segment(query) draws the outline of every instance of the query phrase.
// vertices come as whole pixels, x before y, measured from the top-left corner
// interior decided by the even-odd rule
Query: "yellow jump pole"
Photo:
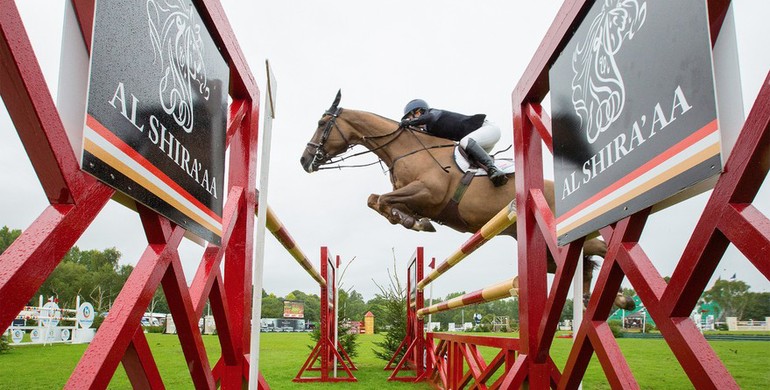
[[[515,200],[514,199],[488,222],[456,251],[443,262],[437,266],[435,270],[418,282],[417,287],[421,291],[430,283],[464,259],[471,253],[495,236],[516,222],[517,218]]]
[[[449,300],[418,310],[417,317],[421,319],[427,315],[462,307],[478,303],[488,302],[506,298],[518,295],[518,276],[511,279]]]
[[[326,282],[322,276],[310,262],[307,257],[298,246],[271,208],[268,205],[267,212],[267,218],[266,225],[268,229],[272,234],[283,246],[291,255],[296,261],[311,277],[318,282],[321,287],[326,287]]]

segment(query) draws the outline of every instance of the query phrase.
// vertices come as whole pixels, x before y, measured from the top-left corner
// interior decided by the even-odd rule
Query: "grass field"
[[[291,381],[310,352],[311,339],[308,334],[294,333],[267,333],[261,335],[262,351],[260,362],[261,369],[272,389],[328,388],[351,389],[429,389],[428,385],[386,382],[389,373],[382,370],[385,362],[374,357],[372,352],[373,342],[382,339],[380,335],[360,335],[359,356],[354,360],[359,370],[354,373],[360,382],[336,384],[296,384]],[[65,384],[87,345],[17,346],[9,354],[0,354],[0,389],[49,389],[60,388]],[[643,389],[687,389],[692,387],[683,371],[663,340],[657,339],[620,339],[618,341],[637,380]],[[712,345],[742,389],[767,389],[770,383],[770,343],[758,341],[712,341]],[[178,340],[174,335],[146,334],[166,387],[170,389],[188,389],[192,387]],[[594,356],[584,379],[584,389],[609,389],[598,361]],[[571,343],[570,339],[554,339],[552,355],[559,368],[564,366]],[[216,336],[203,336],[212,366],[219,353],[219,345]],[[109,388],[120,389],[131,387],[123,369],[119,366]],[[494,351],[484,351],[490,358]]]

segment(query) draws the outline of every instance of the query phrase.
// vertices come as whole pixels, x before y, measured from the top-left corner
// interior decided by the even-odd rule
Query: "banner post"
[[[259,364],[260,327],[263,281],[265,235],[268,209],[267,204],[269,168],[271,141],[272,120],[275,116],[274,110],[276,85],[274,77],[268,61],[266,59],[267,85],[267,102],[265,109],[264,126],[260,134],[262,138],[261,143],[259,192],[256,233],[255,258],[253,270],[253,280],[251,328],[251,334],[249,364],[249,390],[258,390]]]

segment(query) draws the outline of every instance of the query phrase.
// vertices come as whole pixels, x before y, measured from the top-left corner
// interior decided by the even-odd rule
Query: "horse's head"
[[[337,123],[337,119],[342,112],[342,108],[338,107],[341,97],[341,91],[338,91],[334,101],[330,108],[324,113],[318,122],[318,126],[310,141],[308,142],[300,160],[302,167],[309,173],[316,171],[320,166],[336,156],[347,150],[350,142]]]

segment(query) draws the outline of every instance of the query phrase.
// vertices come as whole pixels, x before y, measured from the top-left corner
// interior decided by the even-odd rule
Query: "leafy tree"
[[[767,317],[770,317],[770,292],[762,292],[758,293],[752,292],[748,292],[745,297],[746,301],[745,309],[740,319],[743,320],[763,320]]]
[[[717,303],[723,310],[720,316],[720,320],[726,317],[734,317],[743,318],[743,312],[746,307],[747,302],[746,297],[749,287],[745,282],[737,280],[733,281],[718,279],[710,289],[704,292],[703,296],[706,301]]]
[[[8,339],[11,335],[7,336],[4,334],[0,333],[0,354],[9,352],[11,349]]]
[[[284,303],[282,298],[278,297],[273,294],[270,294],[262,299],[262,318],[283,318]]]
[[[155,313],[169,313],[170,311],[162,287],[159,287],[156,291],[147,309],[148,312]]]
[[[343,319],[347,319],[355,321],[363,321],[363,318],[366,312],[367,307],[362,295],[354,290],[348,292],[344,290],[339,290],[339,305],[340,309],[339,313],[339,317]]]
[[[0,230],[0,254],[2,254],[15,240],[17,238],[21,235],[21,230],[15,229],[10,229],[6,226],[3,226]]]
[[[357,347],[358,347],[357,338],[358,334],[350,332],[351,327],[345,322],[339,322],[337,329],[339,343],[348,355],[352,358],[358,356],[358,352]],[[320,340],[321,335],[320,330],[321,326],[317,326],[313,330],[310,335],[315,344]],[[312,350],[316,345],[308,345],[308,348]],[[338,349],[341,356],[345,355]]]
[[[366,302],[367,311],[371,311],[375,319],[374,326],[374,333],[379,333],[387,328],[388,326],[382,319],[386,311],[388,303],[386,299],[380,295],[376,295],[375,297]]]
[[[561,313],[560,321],[568,320],[572,321],[573,319],[574,304],[573,300],[568,298],[565,302],[563,309]]]

